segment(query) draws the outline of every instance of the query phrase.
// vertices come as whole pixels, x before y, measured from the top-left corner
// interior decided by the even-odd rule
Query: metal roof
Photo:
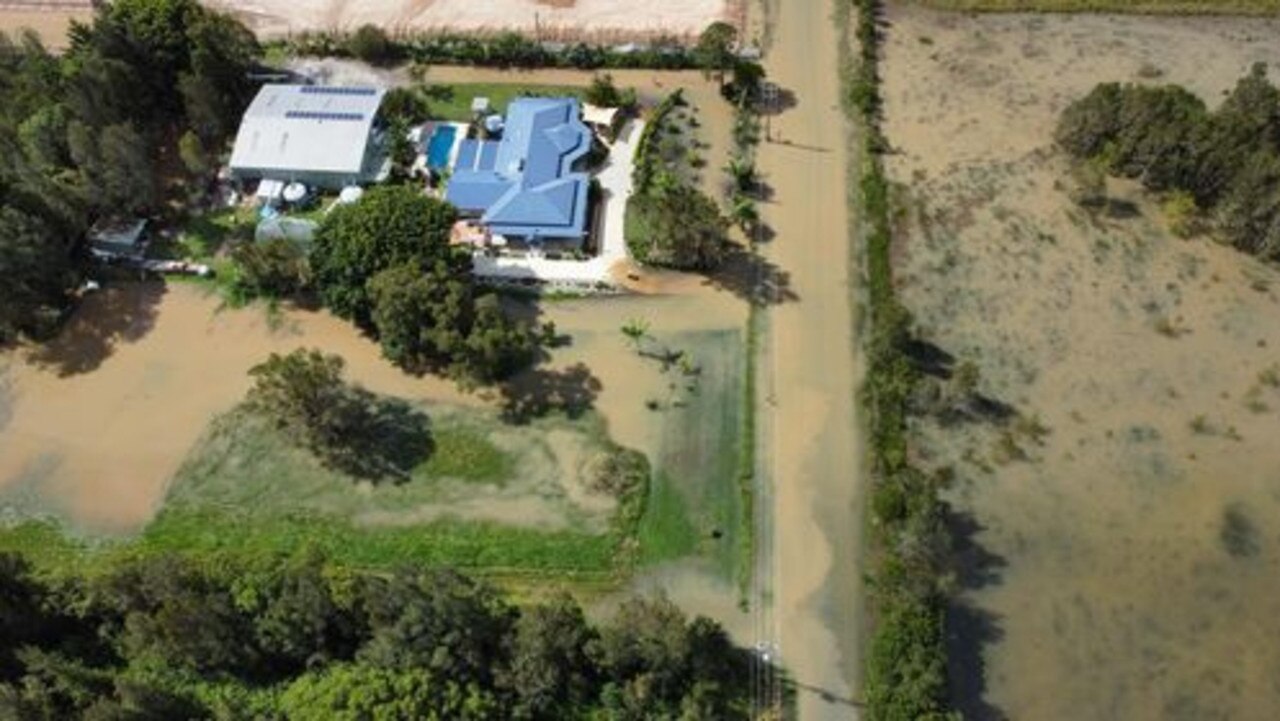
[[[573,164],[590,151],[591,133],[581,121],[578,101],[574,98],[519,98],[509,105],[504,137],[499,141],[464,141],[446,191],[446,198],[463,210],[482,213],[481,221],[498,234],[532,237],[579,237],[584,235],[589,178],[586,173],[572,171]]]
[[[385,92],[383,88],[268,84],[262,87],[244,115],[229,164],[234,169],[358,174],[362,171],[372,125]]]

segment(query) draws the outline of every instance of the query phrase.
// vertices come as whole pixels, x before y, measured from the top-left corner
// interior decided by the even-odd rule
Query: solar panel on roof
[[[363,87],[312,86],[303,86],[300,93],[307,94],[351,95],[370,96],[375,95],[378,89]]]
[[[361,113],[317,111],[302,111],[292,110],[285,113],[285,118],[296,119],[329,120],[358,121],[362,121],[365,116]]]

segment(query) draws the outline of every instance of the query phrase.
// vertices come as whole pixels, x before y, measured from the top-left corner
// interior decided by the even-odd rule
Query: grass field
[[[690,392],[678,370],[667,371],[676,387],[669,389],[672,398],[657,399],[660,412],[666,414],[660,449],[653,461],[654,470],[646,513],[639,526],[642,562],[656,562],[696,554],[711,559],[726,580],[732,580],[745,563],[742,533],[749,533],[749,524],[743,521],[747,512],[738,481],[742,430],[742,380],[745,360],[742,333],[735,329],[681,334],[658,340],[661,345],[686,352],[699,369]]]
[[[1280,0],[915,0],[920,4],[938,9],[985,12],[1093,12],[1184,15],[1205,14],[1230,14],[1263,15],[1280,14]]]
[[[403,482],[363,483],[321,466],[308,452],[293,445],[280,433],[245,411],[234,411],[216,420],[176,476],[161,512],[137,538],[124,540],[76,539],[44,521],[12,522],[0,536],[0,550],[25,550],[44,570],[55,571],[93,565],[109,566],[113,557],[170,552],[186,553],[215,562],[219,559],[244,563],[314,547],[340,565],[365,569],[390,569],[405,563],[448,565],[490,575],[552,575],[567,581],[599,581],[626,571],[631,557],[622,551],[623,540],[636,534],[636,502],[581,501],[580,471],[594,456],[617,453],[598,418],[539,420],[528,426],[506,426],[489,413],[431,406],[432,454]]]
[[[488,97],[491,110],[505,115],[506,108],[513,98],[521,96],[566,96],[581,97],[586,88],[581,86],[498,83],[477,83],[433,84],[428,76],[426,87],[423,92],[427,100],[430,114],[433,118],[466,123],[472,119],[471,104],[474,97]]]
[[[155,517],[137,536],[108,538],[84,535],[58,520],[63,516],[38,497],[5,496],[0,525],[0,550],[23,550],[47,573],[109,568],[117,558],[179,551],[212,564],[242,564],[315,548],[342,566],[383,571],[406,563],[448,565],[519,584],[558,583],[598,589],[625,579],[636,566],[692,557],[703,558],[728,581],[745,568],[743,535],[750,532],[738,479],[742,454],[743,333],[733,329],[682,333],[651,340],[649,351],[682,351],[690,362],[679,366],[643,363],[661,382],[649,384],[654,395],[637,394],[635,414],[651,414],[653,471],[642,457],[627,470],[598,462],[622,452],[610,439],[601,416],[591,413],[572,420],[555,414],[520,426],[503,423],[496,412],[437,404],[422,406],[430,420],[431,452],[402,482],[362,482],[322,466],[311,454],[253,415],[238,409],[214,419],[179,468]],[[589,490],[601,472],[640,480],[620,501]]]

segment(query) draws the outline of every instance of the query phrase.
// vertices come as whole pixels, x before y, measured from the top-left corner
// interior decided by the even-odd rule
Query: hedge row
[[[364,43],[363,30],[353,32],[309,31],[267,43],[292,55],[328,57],[356,57],[382,63],[409,62],[437,64],[532,68],[624,69],[629,68],[654,69],[689,69],[697,67],[694,51],[675,40],[661,40],[646,44],[609,45],[583,42],[568,43],[540,42],[515,32],[508,32],[492,35],[468,35],[449,33],[422,33],[380,38],[380,42]],[[365,48],[371,45],[377,49],[377,56],[372,58]]]
[[[858,0],[858,62],[848,96],[864,137],[858,214],[865,225],[870,320],[869,369],[863,393],[869,410],[873,477],[870,508],[873,550],[869,584],[873,621],[865,675],[866,713],[870,721],[906,721],[959,719],[948,709],[944,636],[945,595],[941,587],[948,541],[939,481],[911,466],[908,454],[907,403],[919,376],[904,350],[912,334],[910,314],[896,297],[893,282],[889,188],[880,155],[886,146],[881,130],[879,0]]]
[[[654,164],[659,160],[654,156],[653,139],[661,130],[666,116],[676,107],[683,103],[683,91],[678,87],[660,102],[650,114],[637,142],[634,158],[633,178],[634,194],[641,195],[647,192],[655,172]]]

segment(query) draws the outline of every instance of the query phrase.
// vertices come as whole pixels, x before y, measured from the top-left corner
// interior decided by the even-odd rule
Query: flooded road
[[[854,354],[851,256],[846,203],[847,129],[840,105],[838,34],[828,2],[781,1],[766,66],[769,78],[780,86],[787,109],[771,121],[773,141],[761,144],[760,162],[765,181],[776,193],[763,210],[764,222],[777,233],[761,252],[788,277],[794,298],[768,309],[768,337],[760,365],[762,439],[760,453],[771,482],[773,499],[772,556],[772,622],[781,659],[799,688],[798,702],[801,719],[849,719],[858,715],[852,699],[857,688],[859,619],[860,497],[862,450],[855,419],[855,392],[862,370]]]

